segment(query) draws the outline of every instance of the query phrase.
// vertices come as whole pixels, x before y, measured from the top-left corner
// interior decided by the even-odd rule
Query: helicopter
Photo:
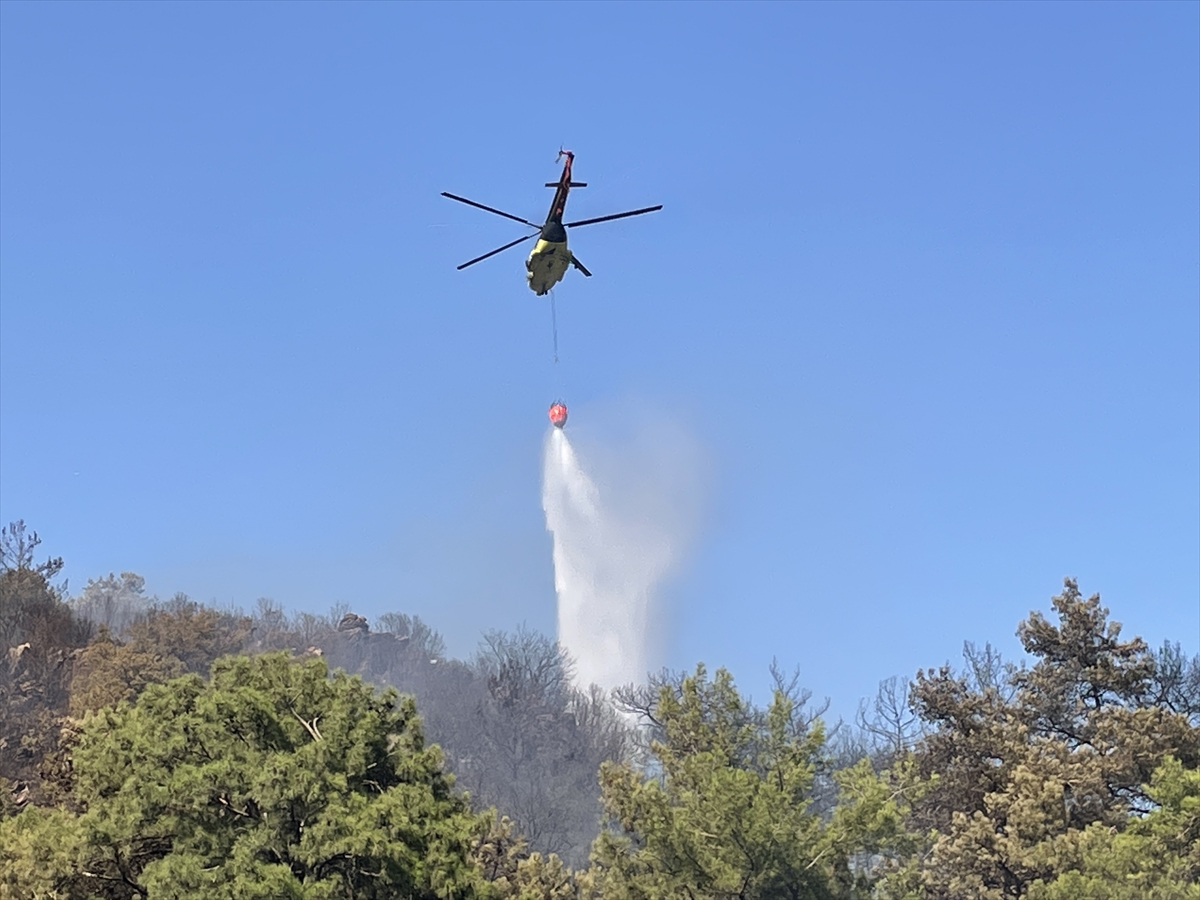
[[[447,192],[442,192],[442,196],[521,223],[537,230],[456,267],[461,270],[534,238],[538,238],[525,263],[528,286],[539,296],[545,295],[563,278],[568,268],[573,266],[589,278],[592,274],[568,248],[566,229],[645,214],[663,209],[662,204],[626,212],[566,223],[562,221],[570,188],[587,187],[586,183],[572,181],[572,168],[574,154],[570,151],[560,150],[558,160],[565,160],[560,180],[544,185],[557,189],[543,226],[523,218]]]

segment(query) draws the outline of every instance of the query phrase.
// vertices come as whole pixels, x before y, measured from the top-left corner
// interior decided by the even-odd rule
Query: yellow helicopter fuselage
[[[572,261],[572,255],[565,241],[548,241],[540,236],[525,263],[528,286],[539,296],[544,295],[563,279]]]

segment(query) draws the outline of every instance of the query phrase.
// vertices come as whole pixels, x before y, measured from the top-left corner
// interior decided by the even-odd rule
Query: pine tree
[[[471,845],[484,824],[453,791],[437,747],[426,747],[413,702],[390,691],[377,695],[362,680],[339,673],[330,678],[321,659],[297,663],[281,653],[254,657],[227,657],[214,664],[210,681],[191,675],[147,687],[134,704],[105,709],[86,719],[74,757],[76,799],[87,810],[77,817],[60,810],[28,809],[0,825],[0,896],[156,898],[471,898],[481,889],[478,873],[470,858]]]

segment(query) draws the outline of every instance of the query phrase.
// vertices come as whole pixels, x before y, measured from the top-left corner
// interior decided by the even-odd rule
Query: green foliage
[[[476,895],[480,881],[468,853],[481,823],[453,793],[436,748],[426,748],[413,703],[390,692],[377,696],[362,681],[338,673],[329,679],[323,661],[294,662],[280,653],[251,658],[225,658],[214,665],[210,683],[191,675],[147,688],[133,705],[105,709],[87,719],[74,758],[77,797],[87,808],[76,820],[61,812],[29,809],[0,825],[0,845],[25,848],[5,870],[12,895],[85,896],[168,898],[320,898],[359,897],[464,898]],[[56,829],[65,832],[52,855],[45,835]],[[48,858],[31,861],[34,850]]]
[[[619,831],[602,833],[593,848],[595,882],[605,898],[791,898],[799,900],[853,896],[866,887],[864,879],[853,875],[848,861],[860,848],[885,844],[900,831],[900,811],[896,799],[867,766],[858,766],[843,776],[844,804],[827,827],[810,808],[815,775],[822,758],[824,732],[820,721],[805,722],[789,694],[778,690],[767,711],[756,710],[739,695],[728,672],[720,669],[710,682],[702,666],[676,686],[663,685],[651,715],[662,737],[651,748],[659,775],[646,777],[626,765],[607,764],[601,768],[602,799]]]
[[[912,685],[887,680],[857,733],[842,732],[831,747],[806,695],[775,673],[778,690],[765,711],[742,699],[726,671],[671,677],[611,697],[572,689],[569,662],[554,641],[529,631],[490,634],[472,662],[446,660],[436,632],[400,613],[381,617],[379,633],[345,607],[292,619],[267,600],[252,619],[209,610],[180,595],[165,604],[142,598],[142,579],[131,572],[92,582],[76,605],[102,624],[95,641],[53,582],[62,560],[33,563],[38,540],[18,521],[0,533],[0,635],[10,641],[0,667],[0,898],[333,897],[480,898],[484,900],[737,900],[870,897],[874,900],[1200,900],[1200,662],[1170,643],[1154,654],[1138,637],[1126,641],[1096,596],[1084,598],[1072,580],[1053,602],[1056,622],[1034,611],[1017,631],[1033,663],[1021,668],[967,644],[965,670],[920,672]],[[426,748],[413,703],[342,674],[330,678],[321,659],[302,663],[279,654],[220,660],[207,683],[199,677],[224,652],[294,647],[370,679],[413,691],[476,802],[495,804],[505,815],[474,816],[452,788],[438,748]],[[596,767],[608,829],[592,844],[592,868],[573,873],[596,826]],[[616,710],[640,715],[650,727],[635,733]]]
[[[921,841],[907,829],[907,818],[913,803],[922,797],[929,785],[918,778],[911,756],[894,759],[892,768],[876,773],[868,757],[833,774],[838,790],[838,801],[829,818],[827,829],[831,844],[844,856],[853,859],[860,875],[873,877],[896,867],[919,848]]]
[[[78,654],[71,683],[70,713],[76,717],[103,707],[135,699],[147,685],[166,681],[186,672],[205,672],[216,658],[241,648],[249,632],[248,621],[205,608],[179,595],[164,606],[151,609],[127,627],[125,642],[115,640],[103,624],[95,640]]]
[[[527,840],[516,831],[514,823],[506,816],[499,819],[493,818],[487,833],[480,838],[473,851],[473,858],[490,887],[493,900],[573,900],[582,895],[583,890],[577,878],[556,854],[543,855],[529,850]]]
[[[1191,769],[1200,761],[1200,734],[1185,715],[1152,703],[1156,659],[1140,639],[1121,641],[1119,623],[1110,623],[1097,595],[1085,599],[1071,580],[1053,602],[1060,621],[1056,626],[1035,611],[1017,632],[1036,661],[1031,668],[1005,671],[1002,677],[957,676],[947,668],[935,673],[919,673],[913,689],[914,706],[931,729],[915,750],[914,761],[925,788],[909,820],[915,836],[928,836],[921,858],[899,866],[886,887],[887,896],[997,900],[1030,895],[1035,885],[1057,885],[1063,874],[1082,867],[1101,835],[1120,835],[1139,811],[1154,804],[1143,786],[1170,755]]]
[[[28,807],[21,814],[0,822],[0,900],[67,900],[88,895],[82,892],[74,892],[61,884],[60,873],[80,860],[80,849],[84,841],[82,828],[76,817],[62,810]],[[102,889],[92,896],[106,896]]]
[[[120,644],[113,640],[106,627],[101,626],[96,638],[80,652],[75,664],[71,685],[69,709],[72,716],[78,717],[124,701],[133,701],[148,684],[164,682],[185,672],[184,666],[178,659],[138,644]]]
[[[1061,739],[1073,748],[1089,742],[1098,727],[1096,713],[1111,709],[1134,707],[1147,692],[1156,662],[1142,638],[1120,641],[1121,624],[1108,621],[1108,610],[1101,606],[1099,594],[1084,599],[1075,581],[1066,579],[1063,593],[1051,599],[1060,623],[1054,625],[1035,610],[1016,631],[1026,651],[1038,660],[1032,668],[1017,674],[1013,680],[1020,691],[1025,717],[1038,732]]]
[[[170,600],[151,608],[144,616],[129,626],[127,636],[130,643],[143,650],[178,659],[186,671],[206,675],[213,662],[220,657],[241,650],[251,631],[249,618],[225,613],[198,604],[182,594],[178,594]]]
[[[1094,823],[1082,833],[1078,842],[1077,864],[1047,881],[1034,884],[1027,895],[1030,900],[1195,900],[1200,897],[1200,769],[1186,769],[1176,758],[1168,757],[1154,775],[1146,791],[1160,806],[1144,817],[1134,819],[1123,832]]]

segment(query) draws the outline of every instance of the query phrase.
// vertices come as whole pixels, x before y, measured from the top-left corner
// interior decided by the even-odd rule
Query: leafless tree
[[[1189,658],[1178,643],[1164,642],[1161,648],[1154,654],[1154,666],[1147,702],[1187,716],[1194,726],[1200,726],[1200,656]]]
[[[921,734],[921,721],[910,705],[908,680],[893,676],[880,682],[875,696],[869,705],[865,701],[860,703],[855,721],[872,755],[878,757],[884,764],[910,750]]]
[[[1011,662],[1005,661],[997,650],[988,641],[981,650],[972,641],[964,641],[963,654],[969,683],[980,692],[995,691],[1000,700],[1006,703],[1011,701],[1015,698],[1014,676],[1018,667]]]
[[[598,770],[602,761],[625,759],[628,734],[627,724],[600,690],[578,691],[571,684],[571,660],[554,640],[523,627],[513,632],[487,632],[470,664],[440,663],[432,667],[424,698],[418,693],[418,704],[426,716],[430,735],[446,752],[460,784],[479,806],[495,805],[512,818],[535,850],[557,853],[577,866],[583,863],[600,821]]]

